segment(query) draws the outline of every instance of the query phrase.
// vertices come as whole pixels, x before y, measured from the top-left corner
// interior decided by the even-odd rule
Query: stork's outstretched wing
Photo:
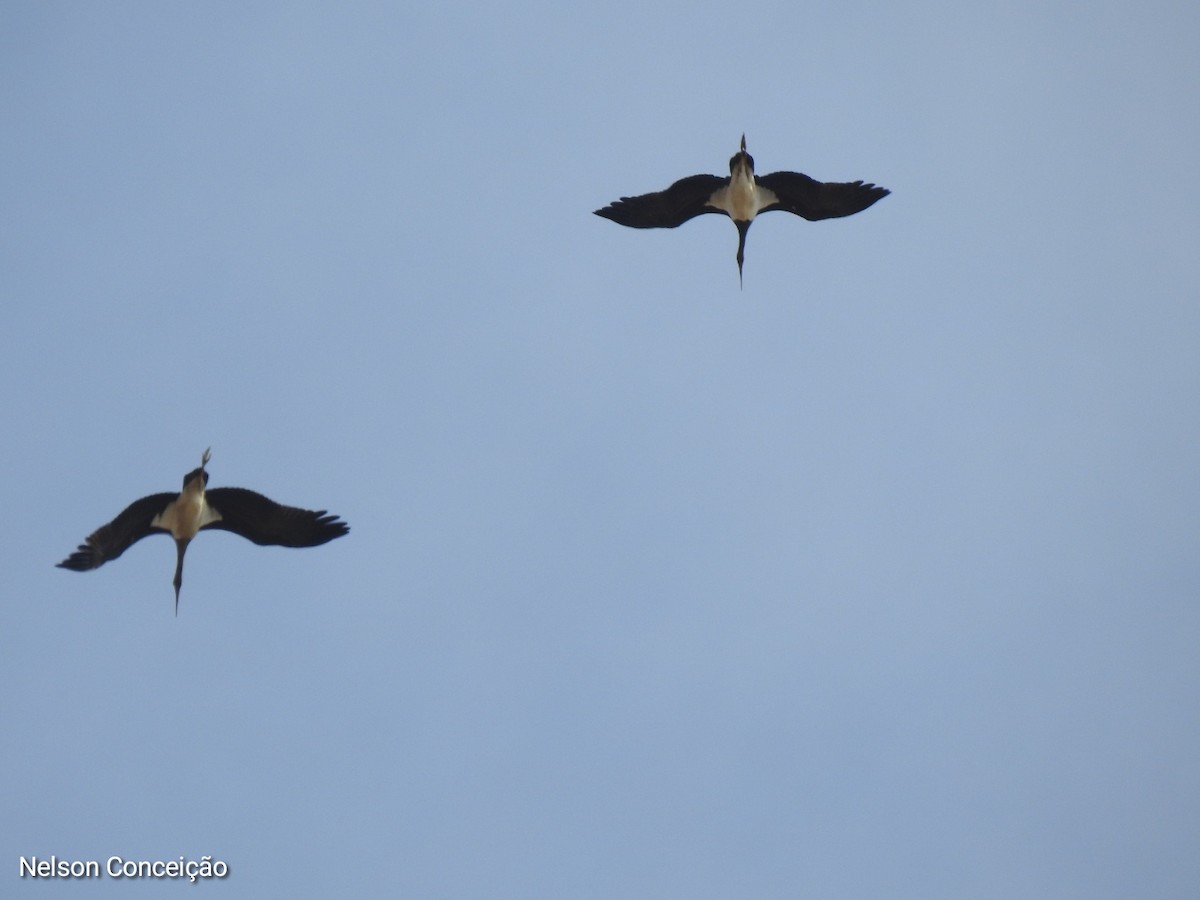
[[[222,529],[238,534],[259,545],[276,545],[290,547],[307,547],[319,545],[349,533],[349,526],[335,515],[330,515],[324,510],[312,511],[280,504],[252,490],[241,488],[216,488],[206,491],[207,505],[221,517],[204,525],[204,529]]]
[[[151,534],[168,532],[151,524],[155,517],[177,498],[177,494],[161,493],[148,496],[135,501],[110,522],[96,529],[79,548],[65,560],[57,564],[58,567],[78,571],[86,571],[97,568],[106,562],[117,558],[134,543]]]
[[[701,214],[724,212],[706,205],[713,193],[729,183],[729,178],[703,174],[686,177],[676,182],[663,191],[631,197],[623,197],[602,209],[596,210],[595,214],[609,219],[620,224],[636,228],[674,228]]]
[[[863,211],[891,192],[887,189],[859,181],[848,183],[823,183],[801,173],[781,171],[755,177],[757,184],[773,193],[777,201],[765,206],[759,211],[784,210],[800,216],[811,221],[851,215]]]

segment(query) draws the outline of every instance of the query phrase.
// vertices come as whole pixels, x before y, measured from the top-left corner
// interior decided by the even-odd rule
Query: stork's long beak
[[[179,595],[182,582],[182,573],[184,556],[188,542],[187,540],[177,540],[177,567],[175,573],[173,582],[175,593],[175,615],[178,616]]]
[[[746,150],[746,138],[744,133],[741,138],[741,144],[740,148],[744,153]]]
[[[737,263],[739,271],[739,288],[741,289],[743,285],[742,276],[742,271],[744,259],[744,249],[747,235],[751,222],[745,221],[734,221],[739,233],[739,241],[737,253]]]

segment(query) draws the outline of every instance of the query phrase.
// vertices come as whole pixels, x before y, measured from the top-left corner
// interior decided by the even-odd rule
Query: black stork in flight
[[[633,228],[674,228],[699,215],[707,213],[723,213],[732,219],[739,232],[737,260],[741,282],[746,237],[749,227],[759,213],[782,209],[812,221],[847,216],[863,211],[890,193],[887,189],[861,181],[845,183],[820,182],[800,173],[784,171],[755,175],[753,158],[746,150],[746,140],[743,134],[740,149],[729,161],[730,177],[700,174],[680,179],[663,191],[621,198],[594,213]]]
[[[350,530],[347,524],[324,510],[314,511],[279,504],[256,492],[242,488],[220,488],[206,490],[209,476],[205,468],[211,456],[210,447],[202,455],[201,466],[185,475],[181,492],[152,494],[135,501],[110,522],[95,530],[77,550],[56,566],[76,571],[88,571],[118,557],[134,543],[152,534],[169,534],[177,545],[177,564],[173,583],[175,590],[175,611],[177,616],[184,556],[188,543],[203,529],[221,529],[238,534],[256,544],[295,547],[317,546],[344,535]]]

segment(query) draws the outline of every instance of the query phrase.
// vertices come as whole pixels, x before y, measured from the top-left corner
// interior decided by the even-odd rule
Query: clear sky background
[[[0,894],[79,897],[80,884],[17,879],[19,857],[226,860],[221,897],[826,898],[1197,897],[1200,882],[1200,8],[1194,3],[592,3],[588,4],[5,3],[0,9],[0,416],[3,438],[0,676]],[[242,486],[347,519],[349,537],[312,550],[263,549],[224,532],[201,535],[189,552],[178,619],[172,612],[173,545],[156,536],[91,574],[53,568],[91,531],[141,495],[174,489],[211,444],[211,486]],[[894,193],[859,216],[814,224],[776,213],[753,224],[739,291],[733,224],[713,215],[661,232],[621,228],[591,210],[697,172],[723,173],[743,131],[761,172],[792,168],[823,180],[873,180]],[[131,885],[104,879],[88,895],[127,896]]]

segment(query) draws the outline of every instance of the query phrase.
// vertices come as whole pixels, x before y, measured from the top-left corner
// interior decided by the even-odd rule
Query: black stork
[[[749,227],[759,213],[782,209],[812,221],[847,216],[863,211],[890,193],[887,189],[861,181],[845,183],[821,182],[801,173],[784,171],[755,175],[753,158],[746,150],[746,140],[743,134],[740,149],[729,161],[730,177],[702,174],[682,178],[663,191],[622,198],[594,212],[619,224],[636,228],[674,228],[699,215],[707,213],[723,213],[732,219],[739,232],[737,261],[741,283],[746,237]]]
[[[188,543],[203,529],[221,529],[238,534],[256,544],[295,547],[318,546],[349,532],[348,524],[323,510],[313,511],[279,504],[256,492],[242,488],[220,488],[206,490],[209,476],[205,468],[211,457],[210,447],[202,455],[201,466],[185,475],[181,492],[152,494],[135,501],[110,522],[95,530],[77,550],[56,566],[76,571],[88,571],[118,557],[134,543],[152,534],[170,534],[177,546],[177,564],[174,577],[175,611],[177,616],[184,556]]]

